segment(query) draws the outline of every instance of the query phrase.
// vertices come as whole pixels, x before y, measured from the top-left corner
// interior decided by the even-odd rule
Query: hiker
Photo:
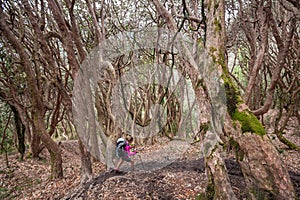
[[[131,151],[131,150],[133,147],[129,145],[133,142],[133,138],[131,137],[127,142],[124,138],[120,138],[117,140],[116,149],[116,156],[120,159],[115,168],[115,171],[119,171],[119,167],[120,167],[124,160],[131,163],[131,169],[133,172],[134,168],[134,161],[128,157],[134,155],[138,152],[134,151]]]

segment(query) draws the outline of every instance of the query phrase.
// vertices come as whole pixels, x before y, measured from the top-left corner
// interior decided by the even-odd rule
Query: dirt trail
[[[80,184],[80,158],[77,141],[67,141],[62,143],[63,162],[64,178],[60,180],[50,180],[50,169],[49,156],[46,150],[41,156],[43,159],[37,160],[27,158],[23,161],[19,161],[16,154],[9,155],[10,168],[6,168],[3,156],[0,156],[0,199],[20,199],[24,200],[31,199],[131,199],[195,199],[199,194],[204,192],[206,187],[207,181],[205,173],[205,168],[203,159],[199,159],[199,147],[195,146],[190,146],[187,150],[182,142],[170,143],[173,147],[166,145],[158,144],[147,147],[146,145],[134,158],[136,165],[136,169],[133,173],[129,171],[130,168],[128,163],[124,164],[120,169],[124,171],[119,174],[105,171],[105,164],[98,162],[93,162],[93,170],[94,174],[93,179],[83,185]],[[299,169],[300,153],[295,151],[287,150],[282,150],[281,157],[290,173],[292,181],[295,187],[298,198],[300,200],[300,171]],[[231,183],[234,191],[239,199],[246,198],[245,187],[245,182],[240,168],[234,159],[226,159],[225,161]],[[278,145],[277,147],[284,148]]]
[[[145,172],[143,171],[129,172],[125,171],[118,173],[113,171],[103,173],[96,177],[86,184],[69,194],[64,198],[65,200],[70,199],[117,199],[121,197],[124,199],[179,199],[184,198],[195,199],[199,194],[204,192],[206,186],[205,167],[203,158],[196,160],[188,160],[176,161],[160,169]],[[226,159],[225,161],[231,183],[235,193],[239,199],[246,199],[245,182],[239,165],[234,159]],[[291,178],[299,199],[300,197],[300,175],[290,171]],[[270,197],[262,191],[260,191],[261,197]]]

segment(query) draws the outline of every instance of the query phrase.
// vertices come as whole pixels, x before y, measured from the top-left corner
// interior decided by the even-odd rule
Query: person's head
[[[129,142],[127,143],[132,143],[133,141],[133,137],[129,135],[127,135],[126,140]]]

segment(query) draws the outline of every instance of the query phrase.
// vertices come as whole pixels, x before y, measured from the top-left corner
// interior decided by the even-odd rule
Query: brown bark
[[[40,49],[43,53],[42,55],[45,59],[47,63],[44,63],[45,70],[46,69],[51,72],[51,73],[55,86],[60,89],[60,93],[64,99],[63,103],[69,107],[71,107],[71,102],[70,98],[61,82],[61,80],[57,66],[57,65],[53,58],[53,55],[50,48],[51,48],[47,43],[47,39],[49,39],[50,35],[55,35],[55,37],[59,38],[62,43],[65,41],[61,35],[55,32],[50,32],[46,34],[44,34],[38,22],[43,20],[40,18],[36,18],[37,14],[34,15],[34,12],[28,1],[29,0],[22,0],[23,5],[26,10],[26,13],[29,19],[35,34],[36,34],[38,43],[41,44]],[[75,71],[79,69],[79,67],[74,67]],[[61,103],[57,102],[57,106],[61,105],[59,104]],[[70,58],[74,58],[71,56],[67,57]],[[73,51],[72,49],[68,51]],[[52,125],[55,126],[56,124]]]
[[[33,158],[38,158],[41,151],[40,147],[41,143],[41,139],[38,132],[37,131],[34,124],[34,120],[32,123],[32,130],[30,142],[30,151],[32,155]]]
[[[239,0],[240,8],[239,12],[240,14],[240,20],[242,28],[250,45],[250,59],[248,63],[250,72],[249,77],[248,83],[243,97],[246,104],[252,108],[252,104],[250,101],[252,97],[255,98],[256,94],[254,91],[254,87],[256,83],[257,77],[263,63],[263,59],[264,59],[268,43],[268,28],[267,12],[271,9],[270,2],[264,6],[264,1],[261,1],[258,6],[257,10],[257,15],[254,20],[256,20],[259,25],[253,26],[250,22],[249,15],[244,14],[243,2]]]
[[[11,105],[12,106],[10,106],[14,114],[14,118],[15,124],[17,135],[18,140],[18,144],[16,145],[19,153],[21,154],[21,159],[22,161],[24,156],[25,150],[25,126],[22,122],[20,117],[20,113],[18,111],[15,107]]]
[[[19,40],[17,39],[9,28],[5,20],[5,16],[1,7],[0,14],[1,17],[0,22],[0,29],[5,37],[15,49],[19,55],[21,59],[21,63],[23,68],[26,75],[30,98],[32,102],[33,116],[33,120],[35,129],[40,135],[42,141],[45,145],[49,152],[51,157],[51,173],[53,178],[60,178],[63,176],[62,169],[62,159],[60,150],[58,146],[52,139],[48,133],[47,134],[45,123],[43,117],[45,109],[35,78],[35,73],[31,66],[31,64],[27,54],[26,54],[25,50]]]
[[[270,195],[274,198],[283,199],[285,198],[290,199],[294,199],[295,197],[294,191],[288,173],[285,169],[275,148],[268,140],[266,137],[261,137],[253,129],[251,133],[242,133],[241,127],[233,128],[232,120],[229,114],[226,114],[225,127],[224,127],[226,135],[229,139],[230,144],[234,146],[237,150],[238,160],[241,165],[244,176],[246,180],[249,198],[255,199],[258,194],[255,192],[260,192],[264,195]],[[225,24],[222,20],[220,23],[221,26],[219,30],[223,33],[218,34],[216,27],[216,20],[221,20],[222,18],[219,13],[224,13],[224,10],[219,9],[215,10],[214,9],[219,6],[220,7],[224,1],[207,1],[211,9],[207,16],[208,20],[207,27],[207,49],[217,49],[211,53],[217,62],[224,65],[217,68],[226,78],[224,81],[230,81],[231,77],[227,74],[226,63],[220,58],[224,57],[225,47],[224,43],[225,39]],[[238,108],[233,111],[236,112],[243,112],[248,109],[244,102],[237,103]],[[230,93],[227,90],[227,94],[234,95],[239,95]],[[233,97],[231,96],[227,96],[227,100]],[[225,129],[231,129],[229,131]]]
[[[2,140],[0,144],[1,151],[2,149],[5,153],[5,157],[6,165],[8,168],[10,167],[9,164],[7,150],[4,146],[4,144],[6,137],[6,131],[10,122],[11,118],[12,111],[11,113],[10,111],[8,118],[8,119],[3,129],[2,138]],[[2,127],[1,128],[2,130]]]
[[[232,137],[231,142],[232,147],[236,152],[237,160],[241,166],[242,171],[245,178],[249,197],[251,199],[256,199],[257,196],[270,197],[270,195],[272,199],[295,199],[295,195],[293,186],[290,179],[288,172],[282,162],[278,154],[277,150],[269,141],[268,136],[260,136],[254,133],[243,133],[238,129],[233,129],[231,122],[230,116],[227,116],[225,127],[225,132]]]
[[[207,16],[207,30],[206,37],[207,35],[206,48],[208,52],[214,62],[214,70],[221,72],[224,70],[226,60],[221,60],[220,56],[221,57],[225,58],[225,43],[226,39],[225,26],[225,6],[223,0],[209,0],[205,2],[209,5]],[[208,178],[214,180],[215,193],[214,199],[237,199],[233,192],[231,185],[229,181],[227,171],[223,161],[219,154],[222,148],[217,144],[215,145],[216,150],[211,153],[207,158],[206,156],[206,162],[208,174],[212,173],[212,177]]]
[[[210,180],[209,186],[207,189],[207,195],[213,194],[211,198],[218,199],[236,199],[231,186],[225,166],[224,162],[220,155],[221,149],[219,145],[216,145],[210,154],[206,156],[206,167],[208,179]],[[215,31],[216,29],[214,21],[214,17],[222,22],[219,23],[225,24],[224,11],[224,2],[222,1],[213,2],[208,0],[207,4],[210,4],[211,8],[208,14],[208,25],[207,36],[209,36],[207,39],[207,49],[210,49],[210,47],[217,48],[216,54],[220,52],[217,50],[223,50],[225,46],[225,30],[224,28],[219,31]],[[153,0],[153,2],[159,14],[165,19],[168,26],[171,31],[176,32],[177,28],[173,18],[159,1]],[[215,67],[222,71],[222,66],[216,65]],[[217,13],[220,15],[215,16],[215,13]],[[219,6],[215,6],[216,3]],[[223,49],[219,49],[220,46]],[[187,52],[187,49],[183,50]],[[214,54],[210,56],[215,56]],[[217,8],[217,10],[213,9]],[[185,53],[189,54],[188,52]]]
[[[72,77],[74,78],[76,75],[80,67],[75,55],[74,47],[72,37],[72,33],[70,29],[70,26],[64,18],[64,16],[61,8],[59,2],[58,2],[55,0],[48,0],[48,3],[51,10],[53,14],[53,16],[59,28],[61,36],[62,36],[62,42],[67,53],[67,57],[69,64],[72,68]]]
[[[77,75],[79,68],[79,63],[75,55],[75,46],[79,54],[81,63],[85,59],[86,53],[83,48],[83,45],[79,36],[79,31],[76,23],[75,18],[73,11],[75,1],[67,1],[70,16],[71,20],[71,27],[64,18],[63,13],[59,4],[56,0],[48,0],[49,6],[53,13],[55,19],[58,25],[60,31],[60,35],[62,35],[62,42],[66,51],[69,64],[72,68],[72,77],[74,82],[77,77]],[[80,138],[78,142],[81,154],[81,166],[82,168],[81,173],[82,176],[80,181],[84,182],[91,178],[92,172],[92,167],[91,156],[82,142]],[[69,97],[67,96],[63,99],[69,101]],[[73,39],[75,44],[73,44]]]
[[[270,11],[269,10],[268,14],[270,26],[278,47],[278,52],[276,66],[272,75],[271,81],[268,89],[266,99],[264,105],[260,108],[252,112],[257,116],[261,115],[265,113],[269,110],[272,105],[274,96],[275,89],[280,79],[280,75],[285,64],[285,59],[287,55],[293,36],[295,29],[296,22],[296,18],[292,18],[289,24],[290,26],[289,31],[287,31],[287,27],[283,28],[282,35],[281,35],[276,23],[275,17],[274,17],[272,12]]]
[[[46,147],[50,154],[51,164],[51,177],[54,178],[63,178],[62,161],[61,151],[59,145],[54,141],[53,140],[47,131],[46,132],[43,114],[37,109],[38,111],[33,114],[34,125],[35,125],[36,130],[40,137],[43,143]]]
[[[215,148],[214,152],[213,152],[207,157],[206,158],[206,175],[208,176],[209,184],[208,182],[208,187],[206,189],[206,193],[207,199],[214,198],[212,199],[224,200],[228,199],[232,200],[237,199],[233,191],[230,183],[225,165],[223,161],[223,159],[220,154],[220,150],[223,148],[216,144]],[[212,196],[211,193],[215,193]]]
[[[76,23],[76,19],[74,15],[74,10],[75,0],[73,0],[70,2],[67,0],[67,2],[69,10],[70,17],[72,28],[71,27],[72,32],[72,36],[76,45],[76,47],[79,53],[80,61],[81,62],[85,59],[86,55],[86,53],[83,47],[82,41],[81,40],[80,35],[77,24]],[[77,74],[77,70],[76,73],[74,74]]]
[[[94,30],[96,37],[96,42],[99,44],[103,38],[102,39],[101,29],[99,25],[99,23],[96,17],[96,15],[93,8],[91,3],[90,0],[86,0],[86,1],[88,8],[89,11],[91,15],[93,24]],[[101,1],[102,3],[104,2],[102,1]]]
[[[91,155],[87,150],[83,144],[80,138],[78,140],[79,147],[81,154],[81,182],[83,183],[89,180],[92,176],[92,168]]]

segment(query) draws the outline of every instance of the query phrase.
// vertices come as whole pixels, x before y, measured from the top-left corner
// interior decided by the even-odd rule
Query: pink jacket
[[[128,156],[131,156],[136,154],[136,151],[131,151],[131,150],[133,147],[128,144],[130,143],[126,142],[126,146],[124,148],[125,151],[127,152]]]

